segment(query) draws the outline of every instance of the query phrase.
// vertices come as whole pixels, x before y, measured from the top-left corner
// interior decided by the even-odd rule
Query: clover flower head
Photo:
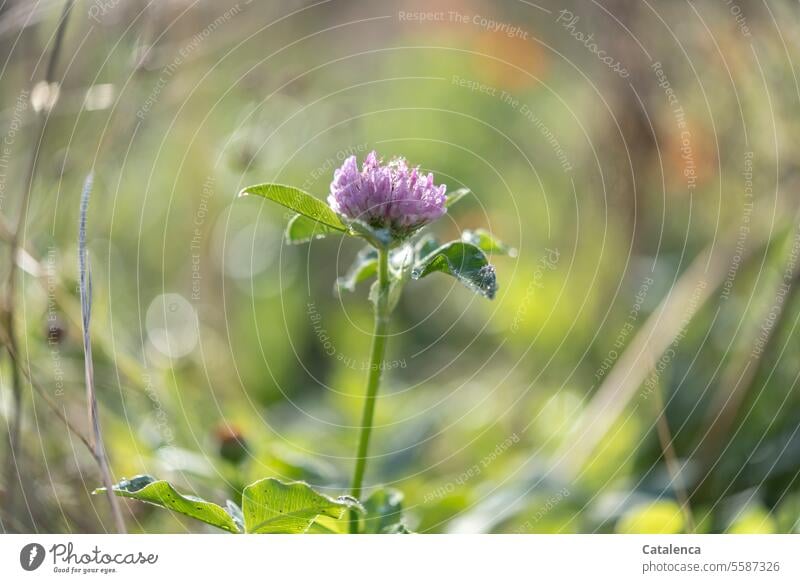
[[[350,156],[334,174],[327,203],[335,212],[349,219],[362,221],[377,229],[388,229],[394,238],[402,238],[425,225],[441,217],[446,211],[446,185],[435,185],[432,173],[421,174],[418,167],[410,167],[404,158],[395,158],[384,164],[373,150],[366,157],[359,172],[356,156]]]

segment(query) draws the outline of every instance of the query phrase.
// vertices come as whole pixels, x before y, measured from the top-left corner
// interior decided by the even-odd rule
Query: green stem
[[[386,336],[389,320],[389,292],[390,280],[388,266],[389,250],[382,247],[379,251],[378,278],[378,291],[375,308],[375,321],[367,383],[355,469],[352,483],[351,494],[355,499],[360,499],[362,492],[362,483],[365,472],[369,441],[372,429],[376,399],[380,384],[387,338]],[[351,509],[349,529],[351,534],[357,534],[359,530],[359,520],[358,513]]]

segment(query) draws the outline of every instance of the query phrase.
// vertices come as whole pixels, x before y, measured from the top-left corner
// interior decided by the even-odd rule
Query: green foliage
[[[97,310],[92,338],[104,435],[115,473],[129,476],[153,466],[189,477],[192,487],[175,485],[182,494],[200,492],[226,510],[242,532],[245,524],[225,497],[240,503],[242,487],[266,475],[316,484],[347,484],[357,424],[368,346],[370,307],[330,292],[362,245],[350,240],[343,218],[334,227],[304,214],[290,222],[287,241],[296,243],[327,235],[306,263],[302,248],[277,249],[282,230],[273,220],[296,212],[249,201],[228,204],[240,186],[276,180],[311,193],[324,208],[327,184],[348,147],[362,144],[421,163],[450,185],[445,216],[414,240],[415,263],[453,238],[477,245],[493,263],[497,252],[455,228],[483,226],[502,237],[519,227],[517,260],[496,259],[502,288],[490,325],[439,294],[414,290],[393,316],[384,376],[390,392],[378,402],[371,452],[369,479],[389,481],[404,492],[406,520],[421,532],[443,532],[494,492],[506,494],[484,512],[503,520],[474,522],[464,532],[604,532],[653,526],[640,503],[669,496],[673,487],[654,428],[654,395],[643,385],[572,481],[566,501],[552,495],[534,474],[557,465],[587,427],[575,426],[603,383],[656,363],[676,450],[699,530],[717,532],[773,527],[780,532],[800,532],[800,462],[797,322],[800,302],[792,290],[752,385],[738,384],[742,400],[730,429],[714,437],[725,449],[706,464],[698,452],[744,364],[755,371],[748,358],[777,299],[772,279],[782,277],[787,230],[796,225],[792,147],[778,151],[764,133],[764,81],[736,34],[722,35],[721,51],[742,56],[731,69],[708,66],[712,55],[698,53],[717,123],[710,128],[703,95],[697,93],[669,34],[651,40],[692,125],[694,176],[686,177],[674,118],[654,74],[642,94],[643,107],[621,109],[624,140],[617,124],[546,51],[525,54],[536,78],[474,58],[481,34],[454,35],[451,49],[421,60],[419,51],[376,51],[371,35],[350,39],[363,56],[337,67],[337,75],[315,74],[288,82],[298,61],[324,60],[333,35],[316,36],[274,56],[267,106],[252,88],[265,86],[261,74],[242,76],[265,51],[261,41],[240,46],[230,66],[208,68],[240,40],[233,33],[184,62],[171,84],[203,77],[206,90],[186,99],[165,90],[130,140],[113,131],[92,162],[99,184],[114,188],[114,204],[92,206],[88,237],[113,240],[94,255]],[[73,128],[83,142],[104,134],[108,116],[66,103],[63,90],[54,125],[39,144],[32,201],[61,192],[52,220],[28,223],[25,251],[38,274],[17,290],[16,314],[35,382],[65,394],[57,401],[72,412],[82,383],[81,322],[75,299],[74,211],[87,166],[64,154]],[[30,393],[22,422],[25,491],[41,492],[54,480],[62,493],[84,491],[64,425],[50,414],[38,425],[30,417],[47,409]],[[154,345],[162,326],[147,322],[146,308],[164,288],[189,295],[187,250],[192,253],[201,290],[186,328],[200,339],[193,353],[178,359],[161,357]],[[82,496],[38,496],[35,526],[17,490],[8,528],[60,532],[100,531],[103,525]],[[790,60],[777,35],[762,35],[759,58],[766,67],[782,135],[796,135],[800,125],[791,73],[800,45],[789,44]],[[659,313],[658,304],[675,296],[673,286],[707,245],[713,249],[702,283],[715,287],[713,273],[731,276],[697,308]],[[103,73],[118,89],[138,42],[123,18],[103,22],[119,45]],[[235,468],[214,447],[212,428],[224,417],[241,424],[250,452]],[[656,344],[676,318],[689,323],[664,361],[623,356],[639,333]],[[88,89],[107,54],[101,36],[87,40],[88,56],[69,67],[74,91]],[[3,110],[12,113],[21,91],[28,91],[27,59],[10,60]],[[171,530],[174,513],[130,500],[138,522],[147,533]],[[281,28],[289,39],[336,23],[336,11],[311,11]],[[454,76],[483,80],[509,90],[519,107],[448,82],[423,80]],[[684,3],[663,3],[687,40],[709,34]],[[387,79],[363,87],[364,70],[414,71],[418,80]],[[124,91],[145,98],[160,71],[144,68]],[[272,22],[279,3],[250,3],[247,18]],[[725,3],[706,3],[709,26],[728,27]],[[481,462],[514,430],[522,441],[484,466]],[[308,531],[340,532],[347,522],[321,515]],[[20,161],[40,137],[21,130],[13,147]],[[406,43],[419,31],[396,21],[386,40]],[[736,496],[751,500],[766,516],[731,511]],[[520,23],[535,36],[548,25],[529,10]],[[651,111],[661,144],[641,130],[641,111]],[[796,2],[770,2],[778,20],[794,16]],[[784,163],[779,185],[758,167],[768,161]],[[635,174],[603,171],[631,157]],[[193,26],[171,38],[179,47],[191,38]],[[720,184],[731,187],[731,204],[720,204]],[[731,106],[731,73],[742,107]],[[558,138],[558,149],[539,139],[549,132]],[[312,302],[320,320],[311,322],[305,304]],[[340,242],[345,264],[333,271]],[[55,23],[59,14],[49,9],[42,24]],[[456,282],[439,277],[440,293]],[[3,378],[10,378],[10,359],[3,359]],[[755,163],[751,186],[746,151]],[[629,54],[646,70],[647,56]],[[631,28],[648,24],[633,15]],[[570,160],[566,172],[556,150]],[[596,26],[619,26],[607,17]],[[778,187],[790,195],[768,197]],[[481,472],[461,475],[476,463]],[[248,257],[257,234],[256,258]],[[774,241],[762,249],[767,231]],[[188,455],[166,455],[177,447]]]
[[[400,491],[390,488],[382,488],[373,492],[364,503],[366,514],[364,521],[365,525],[364,532],[372,534],[404,534],[409,533],[403,521],[403,495]]]
[[[440,242],[432,235],[428,234],[419,238],[414,246],[415,261],[416,261],[430,254],[440,247]]]
[[[417,261],[412,270],[411,275],[413,279],[419,279],[435,272],[441,272],[452,276],[471,290],[490,299],[494,299],[497,289],[497,285],[494,267],[490,264],[484,252],[474,244],[457,241],[453,241],[443,245]]]
[[[232,533],[238,533],[239,529],[232,515],[220,506],[197,497],[178,493],[172,485],[165,481],[156,479],[151,476],[142,475],[128,480],[123,480],[111,488],[116,495],[145,502],[171,510]],[[104,492],[105,488],[95,489],[94,494]]]
[[[351,508],[363,510],[358,501],[348,496],[344,496],[334,499],[318,493],[305,483],[301,482],[285,483],[273,478],[265,478],[246,487],[243,492],[243,513],[246,533],[304,533],[319,515],[340,518],[345,511]]]
[[[230,500],[226,500],[226,511],[229,513],[237,527],[240,532],[245,532],[245,526],[244,517],[241,508],[234,502]]]
[[[454,205],[458,202],[464,197],[471,192],[469,188],[461,188],[447,194],[447,199],[445,205],[448,208]]]
[[[463,231],[461,237],[462,241],[473,244],[483,251],[488,254],[493,254],[508,255],[514,258],[517,254],[517,250],[507,245],[492,235],[488,230],[480,229],[468,230]]]
[[[346,275],[337,279],[336,289],[354,291],[357,284],[379,275],[381,280],[373,283],[369,296],[381,318],[386,319],[397,303],[404,286],[410,277],[417,279],[438,271],[451,275],[472,290],[491,299],[496,293],[497,285],[493,266],[488,263],[486,253],[513,253],[511,249],[483,230],[465,232],[462,240],[441,245],[431,236],[423,237],[414,244],[411,233],[404,237],[396,237],[387,229],[378,229],[359,220],[344,221],[323,202],[296,188],[277,184],[265,183],[244,188],[239,194],[260,196],[299,213],[290,219],[285,231],[285,239],[288,244],[304,243],[335,233],[361,237],[372,245],[361,250]],[[392,489],[379,489],[368,498],[365,509],[354,497],[344,496],[334,499],[315,491],[305,482],[286,482],[266,477],[243,488],[241,508],[229,499],[224,508],[196,497],[180,494],[167,481],[157,481],[149,476],[140,476],[129,481],[124,481],[113,488],[114,494],[161,506],[233,533],[242,532],[253,534],[278,533],[340,532],[339,521],[347,510],[351,512],[350,525],[352,532],[359,532],[356,514],[365,513],[365,532],[380,534],[409,533],[402,519],[402,493]],[[448,207],[468,193],[468,189],[458,189],[448,199]]]
[[[364,247],[357,255],[352,265],[348,271],[344,276],[337,278],[336,284],[337,290],[346,290],[351,292],[355,291],[357,284],[366,281],[377,274],[378,262],[378,252],[372,247]]]
[[[309,242],[316,239],[321,239],[332,233],[338,234],[342,234],[342,231],[319,221],[304,215],[298,214],[291,218],[287,225],[285,232],[285,241],[289,244],[299,244]]]
[[[347,228],[332,209],[320,200],[301,190],[290,186],[269,183],[265,183],[246,187],[240,191],[239,196],[254,195],[273,201],[333,230],[346,232]],[[302,231],[308,232],[307,225]]]
[[[354,235],[359,236],[363,238],[376,248],[387,247],[392,243],[392,233],[387,229],[378,229],[360,220],[354,220],[349,223],[349,227]]]
[[[262,479],[245,487],[242,495],[243,503],[242,508],[228,499],[225,508],[197,497],[178,493],[172,484],[143,474],[129,480],[123,480],[112,488],[116,495],[149,503],[187,516],[232,533],[271,534],[293,534],[306,532],[318,517],[323,516],[340,519],[345,511],[352,508],[360,512],[365,511],[358,501],[347,495],[334,499],[317,492],[304,482],[285,482],[272,478]],[[95,489],[94,494],[105,492],[104,488]]]

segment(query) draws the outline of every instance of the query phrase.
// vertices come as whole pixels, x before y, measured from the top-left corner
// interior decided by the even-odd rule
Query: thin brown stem
[[[21,232],[24,225],[34,180],[38,153],[44,138],[47,117],[41,113],[38,118],[38,142],[34,142],[31,150],[27,173],[21,198],[21,205],[15,228],[10,234],[10,258],[4,309],[4,321],[7,333],[6,346],[9,352],[19,353],[15,325],[15,305],[17,281],[17,256]],[[11,358],[12,394],[13,402],[9,425],[9,448],[7,454],[5,473],[6,493],[6,507],[10,514],[13,508],[16,489],[16,484],[19,480],[18,451],[21,428],[22,406],[22,375],[19,369],[19,360]],[[56,30],[54,44],[48,62],[45,74],[45,82],[49,84],[54,80],[56,66],[61,52],[66,25],[75,0],[66,0],[60,20]]]
[[[81,197],[80,206],[79,235],[78,240],[79,250],[79,280],[82,320],[87,409],[89,422],[92,430],[91,444],[101,473],[102,480],[117,528],[118,533],[125,533],[126,529],[117,498],[113,492],[111,474],[100,424],[97,405],[97,396],[95,386],[90,329],[92,301],[92,285],[88,251],[86,243],[86,231],[89,197],[92,187],[93,177],[91,173],[86,179]]]
[[[772,294],[773,301],[750,325],[745,337],[747,341],[741,344],[750,352],[733,359],[719,383],[719,389],[708,410],[704,426],[708,428],[699,445],[699,458],[704,468],[704,473],[695,491],[704,489],[717,461],[718,454],[725,444],[745,402],[763,376],[769,358],[764,358],[777,352],[776,345],[782,337],[790,318],[786,317],[787,310],[797,295],[800,282],[800,261],[797,256],[800,246],[800,210],[792,224],[795,228],[790,231],[782,258],[782,270],[773,285]]]
[[[659,442],[667,470],[670,476],[671,486],[683,513],[687,532],[696,533],[696,523],[690,505],[688,493],[681,473],[681,469],[673,443],[673,439],[666,415],[666,411],[660,385],[654,390],[654,403],[656,410],[656,425]]]
[[[45,402],[62,422],[66,425],[67,429],[79,439],[86,447],[94,459],[96,459],[95,453],[90,441],[68,418],[59,406],[38,383],[27,368],[20,366],[20,370],[25,377],[27,381],[34,390]],[[12,361],[16,361],[18,357],[16,353],[9,351],[9,355]],[[4,330],[2,341],[7,344],[8,338]]]
[[[574,425],[579,431],[575,440],[569,440],[556,456],[556,471],[567,479],[572,479],[579,474],[595,449],[642,385],[668,347],[675,341],[697,312],[709,299],[717,288],[724,282],[735,247],[737,233],[732,230],[724,239],[727,245],[711,245],[697,255],[653,313],[649,317],[627,346]],[[769,231],[759,224],[753,226],[753,244],[741,260],[747,261],[755,249],[768,240]]]

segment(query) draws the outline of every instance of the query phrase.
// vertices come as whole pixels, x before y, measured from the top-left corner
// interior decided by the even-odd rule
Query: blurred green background
[[[76,426],[87,431],[77,274],[78,201],[86,175],[95,172],[88,229],[94,287],[92,338],[101,417],[114,478],[150,473],[219,503],[263,475],[303,480],[332,495],[346,492],[353,463],[371,330],[367,287],[338,298],[332,286],[358,252],[358,244],[334,238],[290,248],[281,241],[287,214],[266,202],[235,197],[244,185],[272,181],[299,186],[324,199],[334,170],[350,154],[404,155],[453,189],[466,186],[473,192],[430,230],[452,239],[464,228],[484,227],[519,250],[518,257],[495,257],[501,291],[490,303],[441,275],[410,284],[395,314],[366,486],[389,485],[404,491],[408,525],[417,532],[795,532],[800,530],[800,410],[797,281],[799,46],[796,2],[649,3],[627,0],[594,3],[545,1],[274,2],[102,1],[75,3],[57,41],[64,2],[0,3],[2,282],[9,280],[11,242],[16,225],[22,250],[16,288],[4,287],[4,323],[15,322],[23,387],[20,456],[4,462],[1,517],[4,532],[101,532],[112,527],[105,500],[89,494],[101,482],[94,461],[28,382],[30,376]],[[204,531],[204,526],[132,501],[123,508],[131,531],[162,532]],[[11,432],[13,362],[4,352],[2,363],[2,431]]]

